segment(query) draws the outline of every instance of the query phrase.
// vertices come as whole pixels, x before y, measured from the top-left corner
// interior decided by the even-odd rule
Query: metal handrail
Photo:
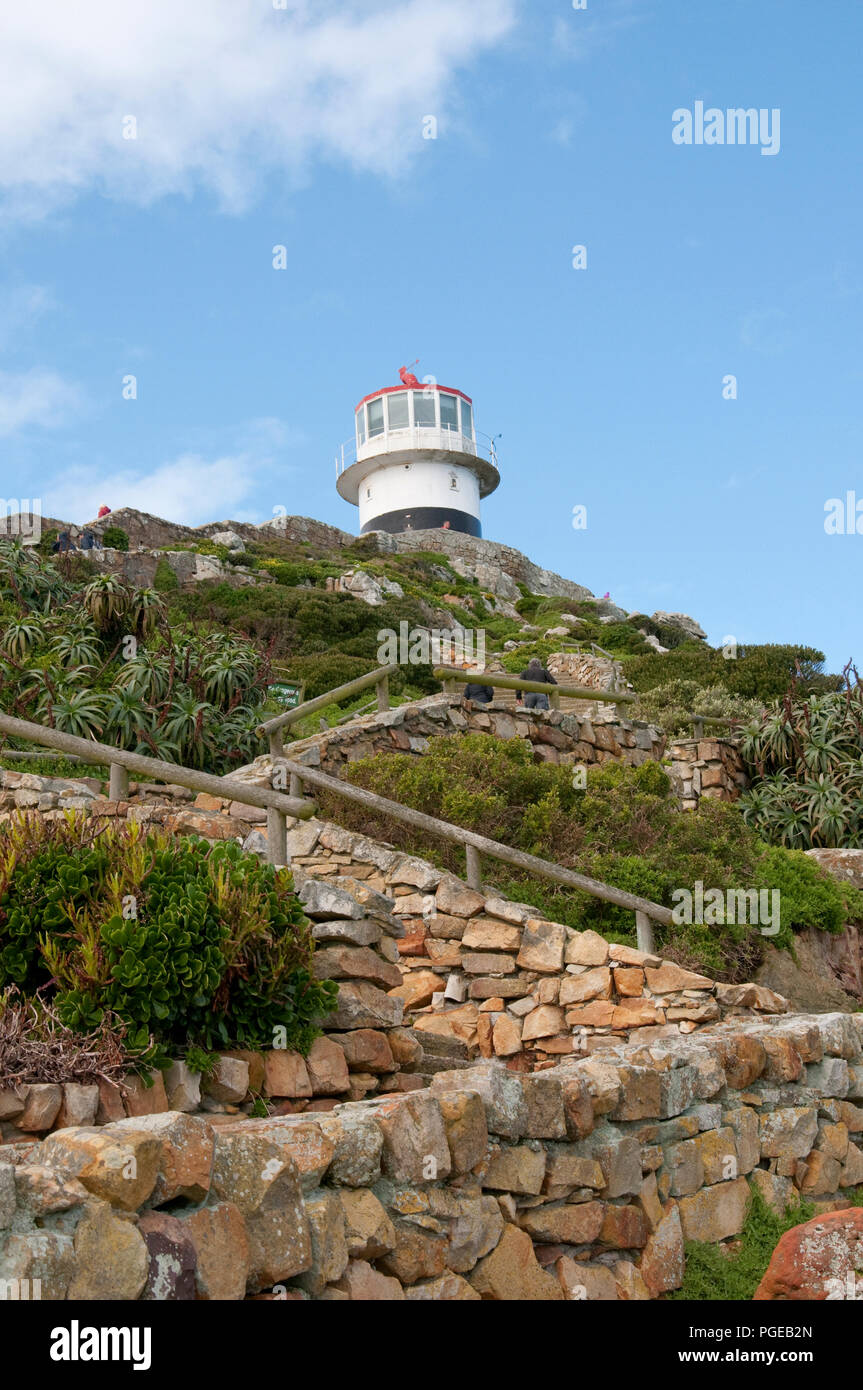
[[[442,436],[454,451],[481,458],[498,468],[498,456],[494,438],[481,431],[475,431],[475,437],[466,436],[459,430],[434,425],[426,427],[414,426],[391,430],[386,428],[378,434],[368,436],[362,444],[358,444],[354,435],[339,446],[335,458],[337,478],[359,460],[360,452],[369,449],[368,457],[374,457],[376,449],[385,454],[391,446],[415,449],[430,448],[439,448]]]

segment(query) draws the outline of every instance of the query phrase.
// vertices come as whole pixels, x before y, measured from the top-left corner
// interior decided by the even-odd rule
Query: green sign
[[[301,701],[303,690],[303,685],[281,682],[268,685],[268,696],[286,709],[292,709],[297,707]]]

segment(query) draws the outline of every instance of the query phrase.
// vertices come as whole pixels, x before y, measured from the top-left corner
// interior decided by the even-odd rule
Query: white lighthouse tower
[[[355,410],[355,438],[341,448],[337,461],[337,490],[344,499],[359,507],[360,533],[376,530],[391,532],[443,528],[481,537],[480,502],[497,488],[500,479],[494,442],[486,437],[478,444],[471,398],[458,389],[420,383],[407,368],[400,369],[401,386],[386,387],[363,398]]]

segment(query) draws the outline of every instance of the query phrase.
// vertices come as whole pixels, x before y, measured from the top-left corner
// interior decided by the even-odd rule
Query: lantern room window
[[[473,439],[473,432],[472,409],[469,403],[463,399],[460,401],[461,419],[461,433],[469,439]]]
[[[416,426],[423,428],[436,428],[435,393],[413,392],[414,416]]]
[[[384,432],[384,423],[383,400],[379,398],[368,403],[368,427],[369,437],[374,437]]]
[[[358,446],[362,446],[365,442],[366,437],[365,426],[365,410],[362,406],[356,413],[356,420],[357,440]]]
[[[392,430],[407,429],[409,425],[408,396],[406,392],[387,396],[388,429]]]
[[[458,419],[458,399],[455,395],[440,394],[441,428],[445,430],[458,431],[459,426]]]

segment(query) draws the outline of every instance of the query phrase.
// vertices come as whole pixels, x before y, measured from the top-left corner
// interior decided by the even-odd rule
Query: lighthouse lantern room
[[[401,368],[401,386],[386,387],[363,398],[355,411],[355,438],[342,447],[336,460],[338,493],[359,508],[360,533],[376,530],[391,532],[440,528],[481,536],[480,501],[496,489],[500,481],[494,442],[476,432],[472,399],[457,389],[421,383],[409,370]]]

